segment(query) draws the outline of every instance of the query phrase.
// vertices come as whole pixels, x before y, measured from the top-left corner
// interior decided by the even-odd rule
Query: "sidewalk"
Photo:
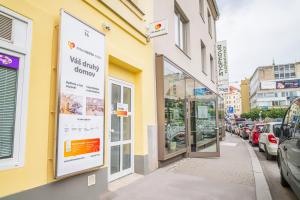
[[[120,200],[151,200],[155,199],[160,200],[183,200],[187,199],[204,200],[256,200],[255,188],[255,184],[250,155],[248,149],[248,144],[244,142],[238,137],[227,134],[225,141],[222,141],[220,145],[221,149],[221,158],[187,158],[163,168],[157,170],[151,174],[139,179],[132,183],[113,192],[109,192],[103,199],[107,200],[111,199]]]

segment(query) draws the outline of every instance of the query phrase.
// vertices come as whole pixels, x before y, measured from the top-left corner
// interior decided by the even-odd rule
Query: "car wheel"
[[[266,158],[267,160],[271,160],[272,157],[273,156],[269,154],[267,149],[265,144],[264,148],[265,146],[265,152]]]
[[[284,179],[283,173],[281,168],[280,171],[280,182],[283,187],[289,187],[289,185],[285,178]]]
[[[263,152],[263,151],[260,146],[261,144],[260,143],[258,144],[259,152]]]

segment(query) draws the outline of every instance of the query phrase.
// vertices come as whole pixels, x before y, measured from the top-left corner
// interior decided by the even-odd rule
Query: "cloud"
[[[228,58],[230,78],[231,81],[236,81],[246,77],[250,77],[254,71],[258,66],[271,65],[274,57],[276,64],[282,64],[300,61],[300,0],[252,0],[246,1],[242,0],[241,2],[234,0],[218,0],[221,15],[217,25],[217,32],[218,40],[227,40],[228,50]]]

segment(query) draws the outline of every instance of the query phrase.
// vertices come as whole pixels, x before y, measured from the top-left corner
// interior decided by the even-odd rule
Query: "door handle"
[[[287,151],[287,149],[285,145],[283,148],[284,151]]]

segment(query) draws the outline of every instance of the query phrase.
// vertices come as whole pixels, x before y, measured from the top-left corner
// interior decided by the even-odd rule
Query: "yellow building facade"
[[[146,37],[146,27],[152,20],[152,0],[138,1],[138,2],[126,0],[54,0],[50,1],[28,0],[21,1],[15,0],[1,0],[1,15],[8,18],[25,23],[26,35],[26,48],[13,47],[13,43],[0,43],[0,52],[17,52],[24,57],[26,70],[28,74],[28,88],[24,92],[25,96],[23,103],[26,115],[20,118],[25,128],[20,133],[23,138],[23,147],[18,149],[23,161],[20,165],[0,167],[0,197],[19,199],[96,199],[107,190],[107,185],[109,181],[133,172],[145,174],[155,168],[155,163],[151,165],[151,157],[148,146],[150,135],[155,131],[156,123],[156,108],[154,59],[152,43]],[[95,170],[79,174],[60,180],[54,178],[56,132],[57,96],[57,83],[59,31],[60,13],[61,8],[101,32],[105,35],[105,120],[104,143],[104,166]],[[113,132],[111,113],[113,99],[119,97],[122,93],[115,94],[111,92],[115,87],[122,88],[120,91],[130,88],[132,117],[130,122],[118,118],[116,127],[121,128],[120,134],[127,130],[130,135],[130,147],[132,154],[129,159],[130,171],[123,171],[125,161],[120,158],[125,151],[122,146],[116,147],[120,151],[112,150],[110,141]],[[91,175],[95,183],[88,187],[88,180]],[[13,29],[20,35],[22,31]],[[116,154],[120,161],[113,158]],[[123,161],[123,165],[119,163]]]
[[[241,86],[240,84],[241,92],[241,99],[242,109],[242,113],[250,112],[250,80],[246,78],[247,79],[241,80]]]

